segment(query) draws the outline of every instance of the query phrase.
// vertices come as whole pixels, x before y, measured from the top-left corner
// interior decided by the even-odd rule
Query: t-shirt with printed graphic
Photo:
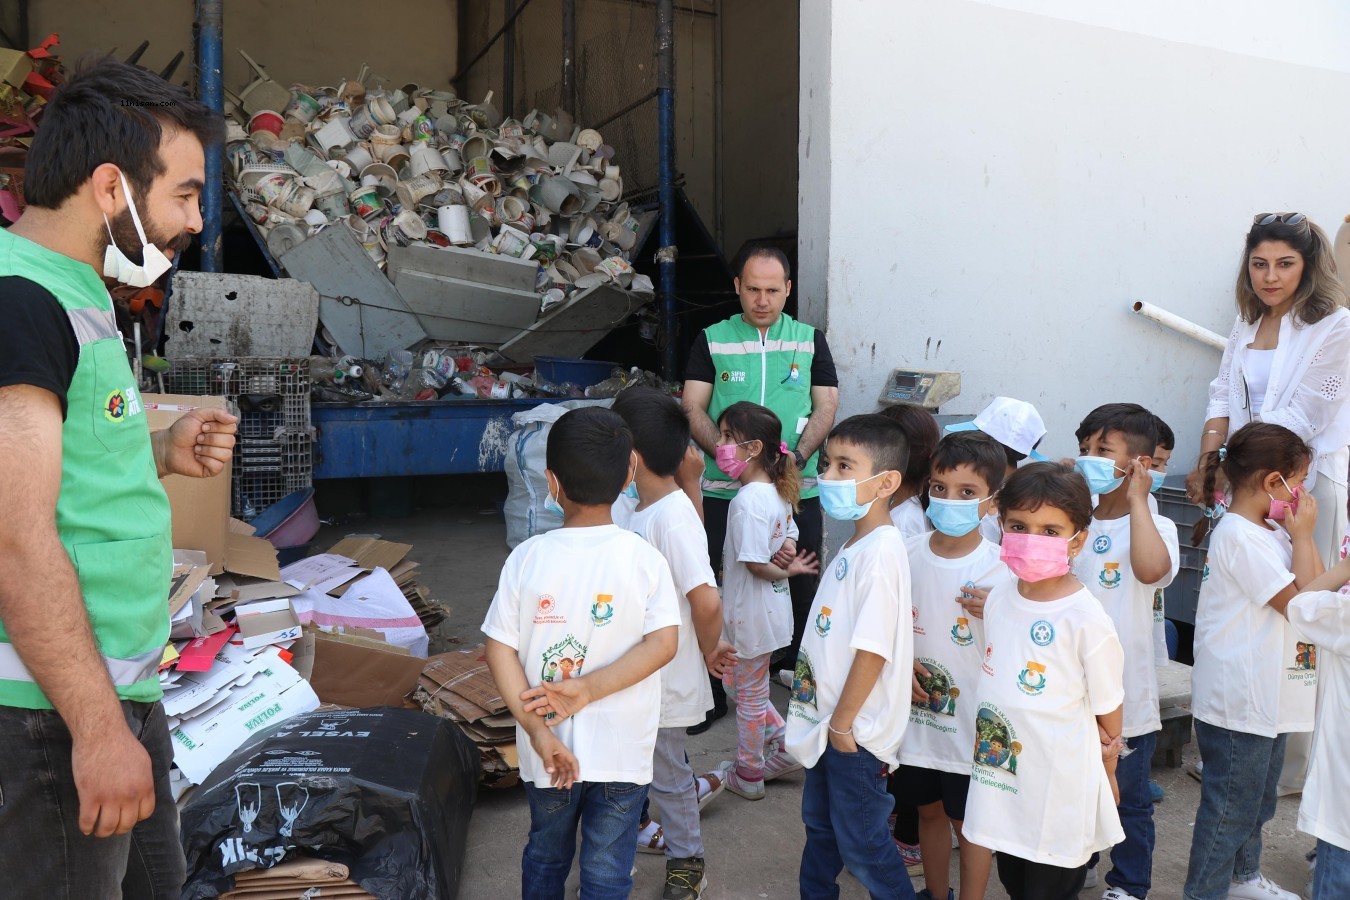
[[[683,491],[678,489],[649,506],[633,510],[627,526],[659,551],[669,566],[672,574],[680,617],[679,644],[675,658],[660,671],[662,692],[660,728],[683,727],[703,722],[706,711],[713,707],[713,697],[706,667],[699,646],[687,593],[705,584],[716,589],[716,580],[710,565],[705,530],[691,501]]]
[[[1093,595],[1084,588],[1063,599],[1040,603],[1022,597],[1016,580],[1009,579],[993,588],[985,605],[985,649],[976,695],[974,763],[962,833],[973,843],[1031,861],[1068,868],[1084,865],[1093,852],[1105,850],[1124,838],[1102,757],[1096,716],[1111,713],[1123,703],[1123,651],[1112,622]]]
[[[913,603],[913,656],[929,673],[918,678],[930,697],[926,704],[910,703],[908,729],[898,755],[900,764],[959,774],[971,773],[970,749],[975,737],[974,690],[979,677],[984,645],[984,620],[969,615],[956,599],[965,585],[988,589],[1013,577],[1000,558],[1000,547],[984,539],[973,552],[956,560],[939,556],[931,550],[932,535],[918,535],[907,540]]]
[[[890,510],[890,516],[893,524],[905,540],[917,535],[927,534],[932,531],[931,525],[921,504],[919,497],[915,496],[907,499]]]
[[[609,525],[589,527],[565,527],[528,539],[511,552],[502,570],[498,588],[481,629],[489,637],[516,650],[529,686],[577,677],[610,665],[640,643],[645,634],[681,624],[670,569],[658,551],[630,531]],[[596,701],[556,727],[553,732],[579,760],[580,781],[649,784],[660,711],[661,684],[658,672],[632,686]],[[523,728],[517,725],[516,738],[522,779],[541,787],[551,787],[550,778]]]
[[[1177,529],[1172,521],[1159,515],[1151,516],[1166,548],[1169,560],[1169,571],[1160,581],[1148,585],[1135,578],[1131,563],[1131,517],[1127,515],[1105,521],[1094,517],[1089,524],[1083,549],[1073,560],[1072,573],[1098,600],[1113,622],[1125,653],[1123,735],[1128,738],[1153,733],[1161,729],[1156,665],[1155,628],[1155,592],[1167,586],[1177,574],[1180,559]]]
[[[1311,647],[1318,678],[1317,721],[1312,740],[1311,761],[1297,822],[1298,829],[1343,849],[1350,849],[1350,807],[1344,800],[1350,796],[1350,768],[1345,761],[1345,748],[1350,745],[1350,718],[1344,714],[1350,707],[1350,596],[1335,592],[1324,591],[1298,594],[1290,603],[1288,609],[1289,622],[1298,639]]]
[[[740,658],[747,659],[770,653],[791,643],[793,634],[793,616],[787,579],[771,582],[756,576],[745,566],[747,562],[769,563],[788,538],[796,540],[799,535],[790,507],[772,483],[752,482],[742,486],[730,503],[723,553],[723,612],[725,637],[735,647]]]
[[[1258,525],[1234,513],[1223,516],[1210,536],[1210,547],[1196,612],[1192,682],[1193,715],[1204,722],[1231,730],[1273,738],[1282,733],[1312,731],[1314,723],[1317,675],[1315,649],[1297,639],[1285,618],[1268,605],[1269,600],[1292,583],[1292,542],[1283,528]]]
[[[814,766],[828,744],[828,726],[858,650],[875,654],[887,660],[874,686],[855,717],[852,725],[855,742],[891,767],[898,763],[898,750],[907,727],[913,654],[913,641],[909,565],[903,539],[893,526],[881,526],[850,545],[845,545],[823,571],[801,643],[787,719],[787,752],[808,767]]]

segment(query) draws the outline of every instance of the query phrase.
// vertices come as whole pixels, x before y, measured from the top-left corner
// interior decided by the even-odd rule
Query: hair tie
[[[1217,452],[1219,462],[1227,461],[1228,453],[1228,449],[1225,444],[1220,447]]]
[[[788,455],[789,451],[788,445],[784,442],[780,442],[779,448],[782,455]]]

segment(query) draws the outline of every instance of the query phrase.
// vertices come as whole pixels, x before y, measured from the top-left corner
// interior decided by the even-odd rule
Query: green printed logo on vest
[[[116,423],[124,421],[129,417],[137,415],[141,410],[141,405],[135,386],[129,386],[125,389],[116,389],[109,393],[103,407],[104,416],[108,421]]]
[[[725,370],[721,373],[720,378],[723,383],[746,383],[747,376],[745,371],[733,371]]]

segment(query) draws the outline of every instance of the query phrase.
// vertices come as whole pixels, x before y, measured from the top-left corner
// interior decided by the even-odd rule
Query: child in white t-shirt
[[[909,452],[909,460],[901,487],[891,499],[889,505],[892,522],[904,538],[928,533],[933,529],[927,518],[922,504],[931,456],[941,436],[935,417],[931,411],[916,404],[903,402],[883,407],[877,414],[893,420],[901,427]]]
[[[1318,509],[1312,495],[1302,490],[1312,452],[1292,431],[1272,423],[1252,423],[1239,428],[1222,448],[1202,458],[1203,496],[1212,498],[1220,471],[1229,483],[1230,508],[1211,506],[1195,528],[1194,543],[1198,546],[1215,515],[1222,515],[1210,536],[1207,576],[1201,588],[1196,615],[1192,707],[1204,774],[1185,888],[1186,899],[1295,897],[1260,875],[1261,829],[1274,815],[1287,734],[1313,730],[1317,679],[1314,659],[1299,644],[1283,614],[1293,596],[1325,571],[1313,538]]]
[[[907,724],[913,655],[909,569],[903,540],[891,522],[887,502],[902,482],[908,448],[897,424],[877,414],[847,418],[832,430],[821,457],[820,498],[825,514],[839,521],[855,521],[854,532],[829,565],[816,594],[797,663],[787,729],[788,751],[808,767],[802,801],[806,838],[798,879],[802,898],[838,897],[837,877],[845,865],[873,897],[912,898],[914,893],[903,861],[895,848],[886,823],[895,802],[886,788]]]
[[[701,722],[713,703],[708,673],[720,676],[735,663],[735,649],[721,639],[723,610],[708,556],[706,532],[693,504],[675,480],[690,436],[689,424],[678,402],[667,393],[637,385],[619,394],[612,407],[624,420],[633,435],[638,501],[626,525],[660,552],[670,566],[680,607],[679,645],[674,659],[661,670],[661,712],[650,793],[659,803],[662,822],[648,838],[639,829],[637,849],[665,845],[667,894],[697,900],[706,884],[704,850],[699,811],[723,789],[715,773],[696,779],[686,754],[687,726]]]
[[[1170,584],[1179,569],[1179,543],[1173,522],[1149,510],[1151,457],[1159,441],[1156,416],[1138,404],[1111,403],[1090,412],[1076,467],[1098,499],[1087,533],[1086,549],[1074,559],[1073,574],[1099,601],[1112,620],[1125,652],[1123,734],[1130,752],[1120,763],[1115,774],[1120,794],[1119,815],[1126,838],[1112,849],[1105,900],[1145,900],[1151,888],[1154,840],[1153,799],[1149,781],[1150,764],[1161,727],[1155,656],[1155,592]]]
[[[610,507],[635,468],[631,437],[621,418],[607,409],[587,408],[567,412],[551,429],[546,452],[549,506],[560,512],[564,527],[526,540],[509,555],[483,626],[489,668],[517,723],[517,747],[531,813],[530,833],[522,859],[523,895],[561,898],[574,855],[578,826],[581,832],[581,887],[583,895],[626,896],[631,891],[637,822],[650,780],[661,707],[660,669],[676,656],[680,618],[668,564],[650,544],[611,523]]]
[[[913,598],[914,667],[912,704],[895,778],[897,794],[918,804],[925,887],[919,898],[942,898],[956,895],[949,883],[950,829],[954,827],[960,841],[960,897],[979,900],[987,887],[992,859],[986,849],[969,844],[962,834],[971,770],[971,747],[975,739],[974,688],[979,679],[984,645],[983,597],[992,586],[1011,577],[1000,557],[1000,547],[982,536],[978,522],[996,506],[995,497],[1004,480],[1005,458],[1000,444],[980,431],[948,435],[937,445],[927,479],[929,495],[928,515],[936,530],[907,539]]]
[[[1311,898],[1315,900],[1342,900],[1350,895],[1350,807],[1344,800],[1350,796],[1350,768],[1346,765],[1344,748],[1350,744],[1350,719],[1344,713],[1350,706],[1350,596],[1340,592],[1350,580],[1350,560],[1343,560],[1309,585],[1289,602],[1286,612],[1292,630],[1304,644],[1302,661],[1316,668],[1318,685],[1316,724],[1312,739],[1311,762],[1298,816],[1297,829],[1318,838]]]
[[[998,877],[1012,900],[1071,900],[1083,888],[1088,858],[1123,838],[1116,807],[1114,772],[1122,746],[1123,651],[1111,620],[1094,596],[1071,574],[1072,558],[1085,551],[1092,506],[1086,484],[1080,475],[1055,463],[1035,463],[1020,468],[1002,487],[998,500],[1004,535],[1000,556],[1017,578],[994,585],[984,606],[985,645],[976,696],[974,762],[964,826],[966,840],[997,852]]]
[[[722,471],[742,485],[729,505],[723,556],[723,617],[725,638],[736,650],[737,660],[724,680],[727,692],[736,696],[738,743],[736,760],[722,762],[718,774],[727,790],[753,801],[765,797],[765,782],[802,768],[783,748],[784,722],[769,698],[769,669],[772,652],[792,643],[793,619],[788,579],[799,574],[816,574],[820,569],[813,553],[797,553],[784,567],[775,561],[786,543],[799,535],[793,517],[800,491],[800,473],[781,438],[781,426],[776,415],[766,408],[743,400],[724,409],[718,421],[720,435],[714,460]]]

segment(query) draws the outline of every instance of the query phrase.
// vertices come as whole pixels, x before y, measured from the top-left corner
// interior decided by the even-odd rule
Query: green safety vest
[[[750,401],[766,407],[777,415],[782,425],[782,437],[790,451],[796,449],[805,421],[812,413],[810,374],[815,351],[816,329],[784,314],[763,334],[738,314],[705,330],[715,375],[708,414],[714,423],[726,408],[739,401]],[[705,453],[704,496],[729,499],[735,496],[737,485],[718,469],[713,458]],[[818,451],[809,458],[803,471],[803,498],[816,496]]]
[[[62,479],[56,507],[56,527],[76,572],[95,639],[120,699],[152,703],[163,696],[156,674],[169,633],[167,597],[172,571],[170,508],[154,462],[147,419],[104,283],[91,267],[0,229],[0,275],[24,277],[45,287],[65,309],[79,345],[79,359],[68,394],[62,441]],[[11,645],[0,615],[0,705],[36,709],[53,708]],[[0,477],[23,477],[22,472],[5,472]]]

